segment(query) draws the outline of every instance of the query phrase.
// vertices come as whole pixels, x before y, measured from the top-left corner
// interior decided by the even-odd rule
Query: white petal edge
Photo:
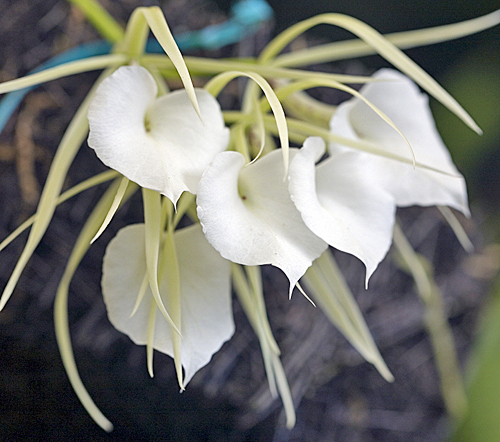
[[[381,69],[373,75],[374,78],[387,81],[374,82],[364,86],[359,92],[389,117],[410,142],[417,162],[445,172],[444,174],[375,155],[369,155],[379,171],[379,179],[383,185],[394,197],[398,206],[422,205],[420,206],[443,205],[452,207],[469,216],[465,181],[454,165],[450,155],[437,130],[428,103],[428,96],[422,93],[414,82],[399,72],[391,69]],[[362,140],[376,143],[389,152],[410,158],[407,146],[400,135],[377,115],[361,99],[353,98],[338,107],[330,122],[330,129],[334,134],[357,140]],[[331,153],[347,149],[332,143],[329,148]]]
[[[229,263],[220,256],[205,239],[199,224],[175,232],[174,236],[179,263],[181,291],[181,361],[185,371],[185,386],[199,369],[208,363],[213,355],[234,334],[234,325],[231,305],[230,274]],[[138,224],[124,227],[109,244],[104,259],[102,285],[103,295],[110,321],[116,329],[129,336],[132,341],[139,345],[145,345],[147,341],[147,330],[151,303],[153,298],[149,288],[135,314],[130,317],[146,271],[144,236],[144,224]],[[153,348],[173,357],[170,326],[163,316],[157,311]],[[160,291],[166,305],[166,284],[161,284]]]
[[[350,151],[339,152],[325,160],[316,167],[316,163],[325,153],[325,142],[319,137],[310,137],[305,141],[304,145],[294,157],[290,165],[290,175],[289,186],[290,194],[305,223],[310,230],[334,248],[353,255],[362,261],[366,267],[366,283],[386,254],[392,241],[392,232],[395,219],[395,204],[393,198],[374,179],[374,170],[366,157]]]
[[[88,142],[90,147],[94,149],[98,157],[107,165],[143,187],[158,191],[166,196],[175,204],[183,191],[196,193],[199,180],[204,170],[217,154],[225,150],[229,141],[229,130],[225,127],[219,104],[213,96],[203,89],[196,89],[196,95],[200,108],[202,120],[198,117],[185,90],[174,91],[157,98],[157,87],[152,76],[145,68],[138,66],[123,66],[118,69],[99,86],[89,109],[88,115],[90,131]]]
[[[290,293],[312,262],[326,250],[327,245],[307,228],[289,196],[286,182],[283,181],[283,162],[280,150],[276,150],[245,167],[244,157],[236,152],[225,152],[218,155],[204,173],[200,182],[197,195],[198,215],[207,239],[221,254],[224,258],[243,265],[256,265],[271,264],[283,270],[290,282]],[[291,158],[298,149],[290,149]]]

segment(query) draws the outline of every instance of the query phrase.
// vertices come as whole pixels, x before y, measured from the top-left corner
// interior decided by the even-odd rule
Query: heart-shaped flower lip
[[[280,150],[275,150],[245,167],[245,158],[238,152],[224,152],[219,154],[205,172],[201,180],[197,197],[198,215],[206,237],[213,247],[219,251],[223,257],[239,264],[252,265],[271,264],[283,270],[290,282],[290,294],[299,279],[303,276],[307,269],[327,248],[327,244],[311,232],[304,223],[288,192],[287,183],[283,181],[284,166]],[[290,154],[293,159],[298,149],[291,149]]]
[[[368,155],[377,171],[376,178],[395,199],[398,206],[420,205],[425,206],[440,205],[452,207],[469,216],[465,180],[455,166],[448,151],[437,130],[429,105],[427,95],[422,93],[414,82],[404,75],[392,69],[381,69],[372,76],[378,81],[367,84],[359,91],[363,96],[388,116],[409,141],[417,163],[427,166],[435,170],[427,169],[380,156]],[[352,139],[373,142],[390,153],[410,158],[408,148],[403,138],[359,98],[353,98],[338,107],[330,122],[330,130],[337,135]],[[331,143],[329,149],[331,154],[348,148]]]
[[[333,247],[355,256],[366,264],[366,283],[386,254],[392,241],[392,233],[395,217],[395,205],[393,197],[381,186],[377,184],[376,175],[377,169],[372,166],[368,155],[360,155],[355,151],[347,150],[333,155],[316,165],[325,153],[325,143],[320,137],[309,137],[291,161],[289,187],[290,195],[308,228],[319,237]]]
[[[198,117],[185,90],[179,90],[157,97],[158,88],[153,77],[145,68],[138,66],[125,66],[118,69],[103,81],[97,90],[88,112],[90,130],[88,145],[95,150],[98,157],[107,165],[143,187],[158,191],[166,196],[175,204],[184,190],[196,194],[199,180],[204,170],[217,154],[225,150],[229,141],[229,130],[225,127],[220,107],[215,98],[203,89],[196,89],[196,96],[199,104],[202,120]]]
[[[185,385],[198,370],[209,362],[212,356],[234,334],[234,326],[231,303],[230,273],[229,262],[225,260],[210,245],[206,240],[199,225],[194,225],[175,232],[174,237],[178,255],[181,297],[181,362],[185,372]],[[122,228],[107,247],[103,268],[102,290],[109,318],[115,328],[126,334],[138,345],[146,345],[152,304],[155,300],[149,287],[136,312],[131,316],[146,273],[145,250],[145,233],[144,224],[137,224]],[[153,345],[154,348],[173,357],[172,328],[158,310],[156,314]],[[169,295],[165,276],[159,285],[163,300],[167,305]]]

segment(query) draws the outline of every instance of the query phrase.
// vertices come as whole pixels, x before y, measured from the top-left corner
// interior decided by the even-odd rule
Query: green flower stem
[[[183,59],[194,76],[209,76],[229,71],[242,71],[248,73],[255,73],[267,78],[281,78],[310,80],[312,78],[334,80],[343,83],[361,84],[374,81],[368,77],[314,72],[305,70],[289,69],[257,64],[255,59],[243,59],[239,60],[227,59],[213,59],[198,57],[187,56]],[[141,64],[149,64],[154,65],[158,68],[171,70],[173,66],[172,62],[164,55],[150,54],[146,54],[139,60]]]
[[[448,413],[455,419],[460,419],[464,414],[467,408],[467,402],[463,380],[460,370],[452,333],[448,323],[441,293],[432,277],[430,264],[421,256],[414,251],[398,224],[396,224],[394,230],[394,243],[407,271],[413,276],[419,294],[425,306],[424,324],[429,335],[437,368],[439,373],[443,398]]]
[[[304,121],[291,118],[286,118],[289,140],[294,143],[301,145],[308,136],[317,136],[321,137],[328,142],[333,142],[361,150],[368,153],[381,156],[403,162],[409,164],[414,164],[412,160],[404,157],[389,153],[377,145],[359,140],[353,140],[335,135],[328,130],[313,123],[304,122]],[[245,114],[240,111],[225,111],[223,114],[225,122],[229,124],[234,123],[251,124],[251,116]],[[265,129],[274,135],[278,135],[278,131],[274,117],[269,115],[263,115]],[[414,167],[420,167],[440,173],[445,173],[437,169],[416,162]]]
[[[276,94],[280,99],[287,114],[294,118],[302,119],[307,122],[314,124],[325,129],[328,129],[330,121],[336,109],[336,106],[329,105],[315,99],[306,93],[300,91],[289,95],[285,98],[281,100],[280,91],[276,89]]]
[[[128,57],[122,54],[113,54],[101,56],[91,57],[84,59],[67,63],[39,72],[20,78],[8,81],[0,84],[0,94],[1,94],[36,85],[64,77],[85,72],[107,68],[114,68],[127,63]]]
[[[248,163],[251,161],[250,151],[250,147],[246,135],[246,131],[248,127],[248,124],[243,123],[234,124],[231,128],[231,144],[235,151],[241,153],[245,158],[245,162]]]
[[[168,298],[167,297],[168,308],[175,326],[171,326],[170,329],[174,358],[174,364],[177,374],[177,378],[181,391],[185,390],[181,360],[181,335],[175,331],[182,330],[181,313],[181,299],[180,272],[175,242],[173,225],[171,221],[172,217],[170,215],[164,241],[162,253],[160,259],[160,274],[159,272],[160,281],[163,281],[163,272],[166,272],[166,279]]]
[[[88,20],[101,35],[107,40],[114,44],[122,40],[124,35],[124,32],[122,27],[104,8],[97,0],[67,0],[81,10]]]

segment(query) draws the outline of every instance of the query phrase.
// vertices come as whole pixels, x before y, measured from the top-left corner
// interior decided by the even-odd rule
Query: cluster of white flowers
[[[386,254],[392,242],[396,207],[415,205],[447,205],[468,215],[465,181],[455,167],[434,125],[427,98],[410,79],[395,70],[383,69],[374,75],[376,80],[361,88],[361,95],[391,119],[412,147],[416,166],[411,161],[406,141],[360,98],[353,98],[338,107],[330,123],[331,132],[349,139],[373,142],[386,149],[387,157],[331,143],[327,147],[320,137],[308,137],[302,147],[290,149],[290,164],[287,170],[279,148],[249,163],[241,153],[228,150],[229,136],[219,104],[205,89],[195,90],[200,112],[198,116],[184,89],[159,96],[153,76],[142,66],[120,67],[99,86],[88,113],[90,128],[89,144],[103,162],[143,188],[159,192],[176,205],[184,191],[196,195],[197,216],[192,225],[175,231],[173,237],[179,277],[180,297],[177,320],[160,315],[155,320],[156,301],[147,279],[146,229],[143,224],[124,227],[108,245],[103,267],[103,294],[111,323],[138,344],[145,344],[154,332],[153,347],[174,357],[180,336],[180,358],[187,382],[234,333],[231,303],[230,262],[247,266],[270,264],[281,269],[290,280],[290,293],[307,270],[330,246],[358,257],[366,265],[366,283]],[[169,311],[170,272],[160,270],[158,285],[162,301]],[[391,158],[392,154],[402,157],[406,151],[409,159],[407,163]],[[172,266],[170,262],[160,262],[160,266]]]
[[[243,60],[183,57],[160,7],[136,7],[125,30],[95,1],[85,0],[83,12],[113,45],[112,53],[71,61],[0,84],[2,94],[89,70],[105,69],[71,121],[59,145],[44,186],[36,213],[0,243],[0,251],[30,225],[30,235],[0,298],[0,312],[8,302],[27,263],[42,238],[59,203],[92,186],[114,179],[87,219],[72,250],[55,296],[54,325],[61,356],[73,389],[93,419],[108,432],[113,426],[93,402],[79,376],[71,344],[68,316],[69,284],[84,254],[104,230],[123,201],[141,187],[144,207],[144,223],[124,227],[108,245],[103,265],[102,291],[111,323],[138,344],[146,345],[147,369],[153,375],[153,349],[172,355],[181,390],[233,334],[232,287],[258,338],[271,394],[282,397],[288,428],[295,423],[293,398],[266,313],[260,265],[270,264],[282,270],[289,280],[289,297],[295,287],[319,307],[367,361],[371,362],[385,379],[393,380],[329,248],[348,253],[362,261],[366,268],[365,285],[393,243],[417,283],[417,288],[424,302],[440,295],[424,291],[433,285],[431,274],[407,241],[396,222],[396,207],[438,205],[464,245],[470,245],[448,206],[469,216],[465,180],[455,167],[437,131],[423,90],[438,100],[476,132],[482,132],[465,110],[434,80],[397,47],[433,43],[469,35],[500,24],[500,10],[459,24],[384,36],[357,19],[337,13],[323,14],[296,23],[271,40],[258,57]],[[376,52],[399,70],[382,69],[371,78],[332,74],[301,69],[305,66],[336,61]],[[69,168],[88,133],[88,144],[110,169],[62,192]],[[287,45],[310,28],[325,23],[352,32],[357,38],[281,54]],[[452,350],[445,357],[436,357],[439,373],[454,373],[455,382],[443,382],[443,396],[449,410],[458,416],[466,403]],[[241,109],[222,112],[216,96],[236,76],[252,79],[243,90]],[[335,108],[305,96],[305,89],[325,87],[350,93],[354,97]],[[444,343],[433,347],[437,356],[441,348],[453,349],[453,341],[443,319],[441,328],[429,327],[432,343],[440,333]],[[166,53],[147,52],[149,30]],[[169,92],[167,79],[178,75],[185,89]],[[190,70],[199,83],[209,78],[203,89],[194,89]],[[243,1],[238,7],[255,9],[260,3]],[[359,93],[347,84],[364,84]],[[289,148],[290,140],[300,146]]]

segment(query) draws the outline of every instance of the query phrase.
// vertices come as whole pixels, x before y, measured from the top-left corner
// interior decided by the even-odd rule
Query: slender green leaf
[[[161,198],[158,192],[148,189],[142,188],[144,211],[146,260],[147,266],[149,284],[151,288],[154,298],[159,309],[165,318],[174,329],[180,336],[180,331],[173,321],[162,300],[159,288],[158,262],[162,229],[161,222]]]
[[[439,210],[455,234],[455,235],[462,246],[468,253],[472,253],[474,251],[474,247],[465,230],[460,222],[456,216],[450,208],[446,206],[438,206]]]
[[[88,131],[87,110],[99,81],[98,80],[81,105],[67,129],[59,145],[50,169],[40,200],[37,210],[35,219],[26,244],[0,299],[0,311],[4,307],[11,295],[23,270],[45,232],[51,220],[56,207],[58,198],[68,170],[78,150],[86,136]],[[109,72],[105,71],[100,78],[106,76]]]
[[[432,276],[430,263],[414,251],[397,222],[394,229],[394,244],[407,270],[413,277],[420,297],[425,305],[425,325],[429,335],[440,379],[443,398],[446,408],[452,417],[458,419],[463,416],[467,408],[467,399],[465,393],[465,389],[459,365],[452,332],[446,316],[442,295]]]
[[[123,177],[120,182],[120,186],[118,187],[117,192],[114,199],[109,211],[104,220],[103,223],[96,234],[91,240],[91,244],[99,238],[111,221],[114,215],[118,209],[124,196],[130,181],[125,177]]]
[[[276,90],[277,98],[282,101],[295,92],[316,87],[331,87],[348,93],[361,100],[371,108],[376,114],[399,134],[405,142],[409,148],[414,166],[416,161],[413,150],[409,142],[404,135],[386,114],[381,111],[378,107],[374,105],[363,95],[354,89],[339,82],[332,80],[325,81],[324,79],[312,79],[310,80],[304,80],[291,83]],[[266,108],[261,108],[264,113]]]

